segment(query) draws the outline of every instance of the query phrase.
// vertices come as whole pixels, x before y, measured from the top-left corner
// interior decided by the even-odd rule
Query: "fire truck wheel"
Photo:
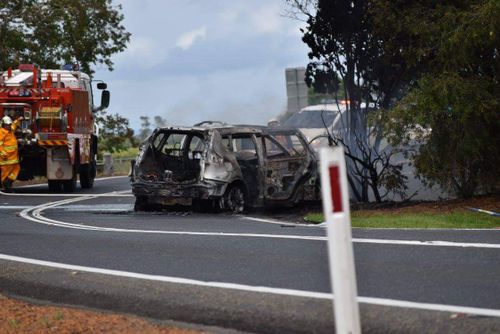
[[[61,181],[53,180],[48,180],[48,185],[50,193],[51,192],[56,193],[61,191],[62,183]]]
[[[95,175],[95,172],[93,172],[93,164],[85,164],[87,165],[82,165],[80,171],[79,175],[80,177],[80,182],[81,188],[85,189],[89,189],[93,187]]]
[[[76,190],[77,182],[76,177],[70,180],[64,180],[63,183],[62,182],[64,192],[69,193],[73,192]]]

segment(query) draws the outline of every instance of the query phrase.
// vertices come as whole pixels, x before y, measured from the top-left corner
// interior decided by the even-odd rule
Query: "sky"
[[[114,71],[109,72],[103,67],[97,67],[94,78],[106,81],[112,96],[108,113],[117,113],[129,119],[131,127],[137,130],[141,126],[140,116],[149,116],[151,121],[157,115],[163,117],[169,124],[188,126],[200,121],[217,120],[231,123],[262,124],[286,110],[285,67],[303,67],[307,65],[307,47],[301,40],[300,28],[304,23],[286,17],[286,0],[115,0],[113,4],[121,4],[125,28],[132,34],[129,46],[124,52],[113,56]]]

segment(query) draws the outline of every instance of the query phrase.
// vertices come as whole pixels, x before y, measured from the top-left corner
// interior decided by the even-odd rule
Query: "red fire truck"
[[[37,176],[46,176],[50,190],[54,192],[72,192],[76,189],[78,174],[82,188],[92,188],[96,174],[97,130],[94,120],[94,113],[105,108],[109,105],[110,94],[105,83],[99,82],[96,87],[102,91],[100,106],[94,107],[91,80],[87,74],[81,72],[73,65],[67,65],[61,70],[40,69],[31,64],[21,64],[17,70],[10,69],[0,74],[0,117],[7,115],[14,119],[22,116],[23,120],[16,131],[18,141],[21,170],[17,180],[30,180]]]

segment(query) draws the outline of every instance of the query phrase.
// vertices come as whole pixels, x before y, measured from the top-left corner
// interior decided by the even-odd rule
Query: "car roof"
[[[269,134],[273,135],[278,134],[301,134],[297,128],[285,127],[275,127],[271,128],[267,126],[261,125],[250,125],[246,124],[230,125],[218,125],[214,124],[220,122],[214,122],[206,125],[209,126],[194,126],[190,127],[180,126],[168,126],[157,128],[163,131],[182,131],[188,132],[193,131],[206,133],[212,130],[217,130],[221,135],[238,134]]]
[[[222,134],[241,133],[261,133],[262,129],[257,126],[242,126],[226,125],[221,126],[207,126],[209,127],[201,126],[186,127],[184,126],[168,126],[157,128],[162,131],[183,131],[190,132],[188,131],[208,132],[211,130],[216,130]]]

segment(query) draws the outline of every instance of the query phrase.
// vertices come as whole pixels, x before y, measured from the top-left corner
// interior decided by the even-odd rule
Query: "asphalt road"
[[[97,181],[93,190],[79,191],[71,196],[49,194],[45,185],[19,189],[13,194],[0,194],[0,288],[3,292],[39,299],[123,311],[160,319],[168,319],[212,326],[211,330],[218,331],[228,328],[249,332],[268,333],[332,332],[334,328],[324,227],[289,224],[254,213],[247,215],[205,214],[188,212],[134,213],[128,180],[122,177]],[[363,332],[384,333],[434,332],[441,333],[500,332],[500,230],[382,230],[354,229],[353,236]]]

